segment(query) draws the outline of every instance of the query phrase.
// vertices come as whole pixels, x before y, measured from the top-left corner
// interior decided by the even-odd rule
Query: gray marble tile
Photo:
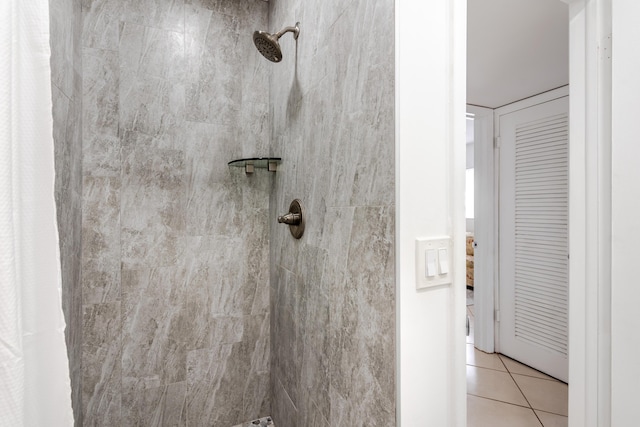
[[[243,218],[242,199],[242,189],[227,183],[215,183],[199,186],[191,182],[187,192],[186,217],[186,231],[191,235],[213,235],[232,236],[237,235],[245,223]]]
[[[305,391],[300,403],[305,404],[307,409],[313,412],[319,412],[323,418],[329,419],[330,414],[329,390],[330,370],[329,356],[330,350],[329,328],[330,322],[330,290],[323,288],[322,276],[327,253],[323,250],[311,247],[307,247],[303,253],[305,272],[303,279],[301,318],[302,326],[302,359],[300,369],[300,388]],[[308,414],[305,409],[302,413],[305,418]]]
[[[126,22],[130,22],[171,31],[180,32],[184,32],[184,0],[167,0],[159,2],[154,0],[123,0],[123,14],[121,19]]]
[[[251,315],[258,284],[247,276],[245,242],[240,237],[211,236],[189,240],[189,253],[184,257],[187,261],[192,259],[189,279],[190,281],[191,297],[199,299],[199,304],[206,304],[203,308],[213,315]],[[264,286],[268,286],[265,282]]]
[[[286,159],[275,177],[269,216],[274,216],[293,198],[302,196],[307,212],[307,229],[301,242],[294,242],[279,225],[270,225],[270,261],[275,270],[271,275],[272,343],[272,413],[277,423],[282,416],[288,425],[361,425],[364,419],[375,419],[378,425],[395,424],[394,353],[395,314],[394,273],[394,147],[393,42],[382,35],[393,32],[393,2],[284,0],[269,3],[270,22],[301,22],[301,35],[297,42],[282,39],[284,63],[271,69],[270,88],[271,150]]]
[[[340,396],[349,397],[353,393],[359,396],[357,405],[349,403],[345,410],[354,411],[362,416],[368,413],[383,424],[392,423],[395,418],[394,381],[394,365],[395,295],[394,291],[393,208],[356,208],[350,246],[346,281],[333,285],[330,293],[344,296],[332,304],[330,316],[330,355],[331,385]]]
[[[90,141],[96,137],[117,137],[119,124],[119,92],[120,76],[118,52],[109,50],[89,48],[85,47],[82,51],[83,71],[83,118],[84,134]],[[85,155],[92,157],[94,150],[92,149],[94,144],[88,144]]]
[[[194,326],[202,328],[202,333],[200,334],[203,338],[199,340],[195,340],[188,344],[189,349],[207,348],[214,345],[227,344],[242,342],[245,332],[245,317],[238,315],[211,315],[205,316],[206,320],[198,324],[194,322]],[[193,309],[196,304],[189,304],[188,310],[193,313],[197,313]],[[207,314],[206,308],[202,311]],[[202,310],[201,306],[196,308]],[[200,310],[198,314],[202,313]]]
[[[121,144],[120,139],[116,136],[91,134],[90,132],[86,132],[86,137],[83,145],[83,151],[85,154],[83,157],[83,174],[87,176],[104,177],[115,177],[119,178],[121,173]]]
[[[152,234],[145,234],[139,231],[125,228],[121,230],[121,239],[122,267],[128,269],[173,266],[177,264],[181,258],[185,250],[186,240],[183,235],[171,232]]]
[[[85,48],[83,48],[83,61],[87,77],[83,79],[83,113],[82,117],[83,129],[83,139],[82,154],[83,174],[87,176],[119,178],[121,172],[120,141],[118,137],[118,105],[119,97],[118,93],[119,79],[118,61],[117,52]]]
[[[161,29],[125,22],[121,29],[119,44],[119,52],[120,66],[137,75],[144,75],[176,82],[183,81],[185,73],[185,61],[184,54],[185,50],[184,35],[184,29],[180,29],[180,32],[160,30]]]
[[[82,24],[84,50],[73,68],[75,76],[84,71],[82,120],[68,119],[65,134],[82,141],[83,191],[83,297],[86,304],[121,306],[122,343],[117,358],[122,389],[104,399],[101,389],[85,391],[86,399],[95,402],[88,422],[99,423],[101,414],[112,425],[183,425],[218,420],[227,426],[270,413],[269,372],[271,357],[269,300],[268,205],[273,175],[263,170],[248,178],[241,170],[230,171],[225,163],[240,156],[263,156],[269,149],[269,65],[257,55],[250,37],[255,28],[266,26],[268,4],[260,0],[206,2],[174,0],[82,0],[83,22],[74,22],[76,34]],[[84,373],[91,379],[116,363],[102,357],[84,366]],[[186,373],[189,365],[204,373],[208,359],[216,368],[204,377],[217,379],[211,383]],[[116,397],[123,420],[110,416]],[[60,155],[69,163],[77,150],[68,149]],[[230,360],[225,359],[220,349],[230,347]],[[84,127],[71,130],[71,124],[82,122]],[[217,381],[230,386],[217,389]],[[64,180],[73,182],[73,171]]]
[[[70,160],[70,187],[75,194],[82,195],[82,188],[83,164],[82,160],[83,156],[82,151],[83,136],[82,131],[82,103],[80,97],[79,92],[75,92],[79,95],[73,97],[70,106],[66,129],[66,136],[70,146],[69,158]]]
[[[208,42],[207,37],[212,17],[212,11],[199,5],[186,2],[185,7],[185,54],[186,78],[194,82],[198,80],[201,74],[201,67],[206,66],[203,56],[204,51]]]
[[[249,19],[253,24],[253,21],[265,21],[268,11],[268,5],[262,0],[248,0],[240,2],[237,2],[233,0],[185,0],[185,3],[188,4],[205,8],[215,13],[235,16],[242,19]]]
[[[111,304],[84,305],[82,356],[83,372],[82,376],[83,416],[85,425],[120,425],[121,397],[121,367],[120,363],[121,349],[121,319],[120,304],[115,303]]]
[[[54,152],[54,157],[56,173],[55,182],[55,197],[57,204],[57,217],[59,224],[63,220],[61,211],[68,207],[60,202],[69,200],[71,192],[71,143],[67,140],[66,129],[66,124],[69,117],[70,104],[71,102],[67,96],[59,89],[55,86],[52,86],[52,104],[53,126]],[[60,238],[65,238],[63,234]]]
[[[190,8],[195,16],[191,21],[199,23],[188,28],[188,40],[186,54],[186,59],[188,67],[186,93],[186,114],[187,120],[228,125],[238,125],[242,109],[242,82],[237,78],[242,72],[244,65],[241,61],[240,55],[241,49],[251,47],[252,40],[241,40],[238,33],[238,18],[228,15],[204,12],[197,8]],[[197,15],[203,13],[210,17],[208,25],[202,25],[203,19],[198,19]],[[226,58],[222,62],[219,58]]]
[[[124,184],[130,186],[135,186],[156,187],[155,190],[184,190],[184,152],[181,147],[173,148],[165,148],[159,147],[154,144],[137,143],[124,146],[122,151],[123,163],[123,176]]]
[[[269,390],[270,374],[270,318],[269,314],[245,316],[245,334],[242,348],[247,354],[249,369],[249,373],[239,380],[243,386],[243,406],[242,415],[251,418],[256,418],[270,414],[271,402]]]
[[[78,10],[74,10],[73,2],[66,0],[49,0],[50,36],[50,42],[53,54],[51,56],[51,81],[52,85],[57,87],[69,97],[72,97],[74,92],[74,75],[73,71],[74,63],[73,58],[75,46],[79,41],[74,38],[74,19],[80,19]]]
[[[247,415],[251,418],[257,418],[270,413],[271,409],[271,398],[269,390],[270,377],[270,373],[263,373],[259,374],[252,374],[250,378],[247,378],[244,385],[243,402],[243,408],[242,412],[243,416]]]
[[[82,0],[82,40],[83,46],[102,49],[117,50],[119,34],[119,22],[124,10],[124,1],[102,0]]]
[[[296,407],[293,403],[282,385],[276,376],[271,384],[272,404],[272,415],[274,422],[281,426],[297,427],[298,411]]]
[[[82,273],[82,304],[95,304],[108,303],[120,301],[121,282],[120,269],[108,271],[98,271],[86,269]]]
[[[180,137],[183,123],[185,100],[185,90],[182,84],[168,81],[157,77],[141,75],[136,75],[134,71],[125,68],[121,69],[119,95],[120,99],[119,120],[120,132],[132,130],[156,138],[175,139]]]
[[[242,353],[242,347],[240,343],[217,346],[210,349],[196,350],[189,352],[188,358],[187,393],[187,411],[189,415],[188,422],[194,425],[234,425],[241,422],[243,395],[242,390],[237,385],[242,382],[248,371],[246,359]]]
[[[375,127],[379,125],[375,123],[377,113],[359,112],[353,114],[353,118],[361,122],[361,126],[344,128],[338,137],[339,142],[331,155],[332,170],[328,204],[332,206],[357,205],[388,205],[393,203],[394,167],[394,155],[390,146],[393,146],[393,134],[383,137]]]
[[[215,183],[226,184],[233,187],[240,195],[248,178],[238,174],[232,175],[233,171],[227,165],[229,161],[243,157],[241,144],[238,143],[239,133],[235,128],[228,126],[194,122],[187,122],[185,129],[185,138],[188,142],[185,147],[186,165],[186,172],[190,179],[189,188],[190,197],[194,197],[193,193],[201,191],[213,191],[210,185]]]
[[[130,378],[155,387],[180,382],[186,380],[186,366],[187,342],[191,339],[189,335],[197,332],[197,328],[192,328],[188,323],[187,314],[184,310],[187,293],[187,281],[185,269],[180,268],[167,267],[148,270],[123,270],[122,275],[123,339],[122,366],[123,378]]]
[[[184,151],[180,149],[166,149],[142,144],[132,145],[123,146],[122,153],[122,178],[123,182],[121,198],[121,223],[123,228],[149,234],[172,232],[182,232],[185,228],[185,180]]]
[[[331,289],[331,285],[335,283],[341,283],[345,280],[350,246],[350,238],[352,231],[355,212],[355,208],[347,207],[345,208],[328,208],[325,215],[325,228],[320,245],[327,253],[327,259],[325,263],[325,271],[323,275],[323,288]]]
[[[308,426],[329,427],[330,424],[311,397],[308,394],[301,403],[298,409],[297,416],[297,425],[302,426]],[[364,422],[360,419],[360,423]],[[357,423],[353,425],[359,425]]]
[[[272,374],[282,385],[293,405],[297,407],[300,388],[300,377],[303,348],[301,310],[302,299],[293,297],[294,293],[300,289],[300,277],[280,268],[276,294],[277,304],[272,309],[274,320],[271,334],[273,359],[272,368]]]
[[[83,180],[83,202],[82,213],[83,217],[82,232],[82,260],[83,270],[104,271],[113,271],[120,268],[120,179],[113,177],[96,177],[86,176]]]
[[[165,385],[155,386],[146,382],[124,378],[123,383],[123,392],[122,397],[123,401],[122,420],[122,426],[168,426],[185,427],[187,423],[186,404],[186,381]]]
[[[333,388],[330,388],[331,415],[330,422],[330,426],[345,427],[356,425],[362,422],[361,415],[350,401],[345,398]]]
[[[79,2],[75,0],[51,0],[49,4],[50,18],[51,75],[54,151],[56,177],[54,193],[57,209],[61,270],[62,307],[66,323],[65,338],[68,351],[72,406],[75,420],[79,425],[83,423],[82,404],[83,395],[82,384],[82,339],[83,317],[81,281],[82,209],[82,103],[80,37],[81,10]]]
[[[250,377],[261,375],[268,375],[270,371],[270,349],[269,345],[270,327],[270,315],[268,314],[244,316],[244,329],[243,342],[249,358],[251,373]],[[251,378],[246,378],[246,383],[250,388],[252,383]]]

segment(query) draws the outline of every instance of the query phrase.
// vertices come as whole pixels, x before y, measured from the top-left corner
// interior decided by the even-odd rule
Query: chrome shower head
[[[297,40],[299,33],[299,23],[296,23],[295,27],[287,27],[279,32],[272,34],[262,31],[255,31],[253,35],[253,40],[256,47],[261,54],[267,59],[273,62],[280,62],[282,59],[282,51],[278,41],[281,36],[288,32],[292,32],[293,34],[294,40]]]

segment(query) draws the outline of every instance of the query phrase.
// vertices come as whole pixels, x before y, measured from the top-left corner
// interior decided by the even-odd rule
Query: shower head
[[[278,41],[281,36],[288,32],[292,32],[293,34],[294,40],[297,40],[299,33],[299,23],[296,23],[295,27],[287,27],[279,32],[272,34],[262,31],[255,31],[253,35],[253,40],[256,47],[261,54],[267,59],[273,62],[280,62],[282,59],[282,52]]]

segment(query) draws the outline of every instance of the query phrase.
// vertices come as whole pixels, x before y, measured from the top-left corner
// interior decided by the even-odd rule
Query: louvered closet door
[[[499,216],[500,254],[499,293],[500,297],[499,348],[501,353],[566,382],[568,378],[568,135],[569,126],[568,117],[569,99],[565,97],[500,116],[500,171]]]

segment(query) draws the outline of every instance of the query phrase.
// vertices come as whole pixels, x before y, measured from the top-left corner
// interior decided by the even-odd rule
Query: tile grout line
[[[529,406],[519,405],[519,404],[508,402],[494,398],[492,398],[475,394],[471,393],[468,392],[467,395],[473,396],[479,398],[489,400],[500,403],[527,409],[533,409]]]
[[[531,405],[528,398],[526,396],[513,376],[513,375],[500,356],[498,354],[498,357],[503,365],[507,371],[507,372],[518,389],[522,395],[537,419],[542,427],[544,427],[544,425],[540,419],[534,408]]]
[[[470,363],[466,363],[466,365],[474,368],[490,370],[495,372],[504,373],[509,373],[512,379],[527,401],[528,402],[524,393],[517,384],[517,383],[513,375],[518,375],[523,377],[532,378],[538,380],[543,380],[553,382],[562,382],[552,378],[542,378],[530,375],[518,373],[512,373],[508,368],[500,356],[500,353],[493,353],[498,357],[505,368],[505,370],[503,370],[476,365]],[[497,399],[487,397],[467,392],[467,394],[482,398],[496,401],[522,407],[528,407],[508,402]],[[563,417],[568,417],[565,415],[560,413],[554,412],[548,410],[536,409],[529,404],[529,408],[533,410],[534,412],[539,410],[546,413]],[[467,343],[467,345],[473,345],[473,343]]]

